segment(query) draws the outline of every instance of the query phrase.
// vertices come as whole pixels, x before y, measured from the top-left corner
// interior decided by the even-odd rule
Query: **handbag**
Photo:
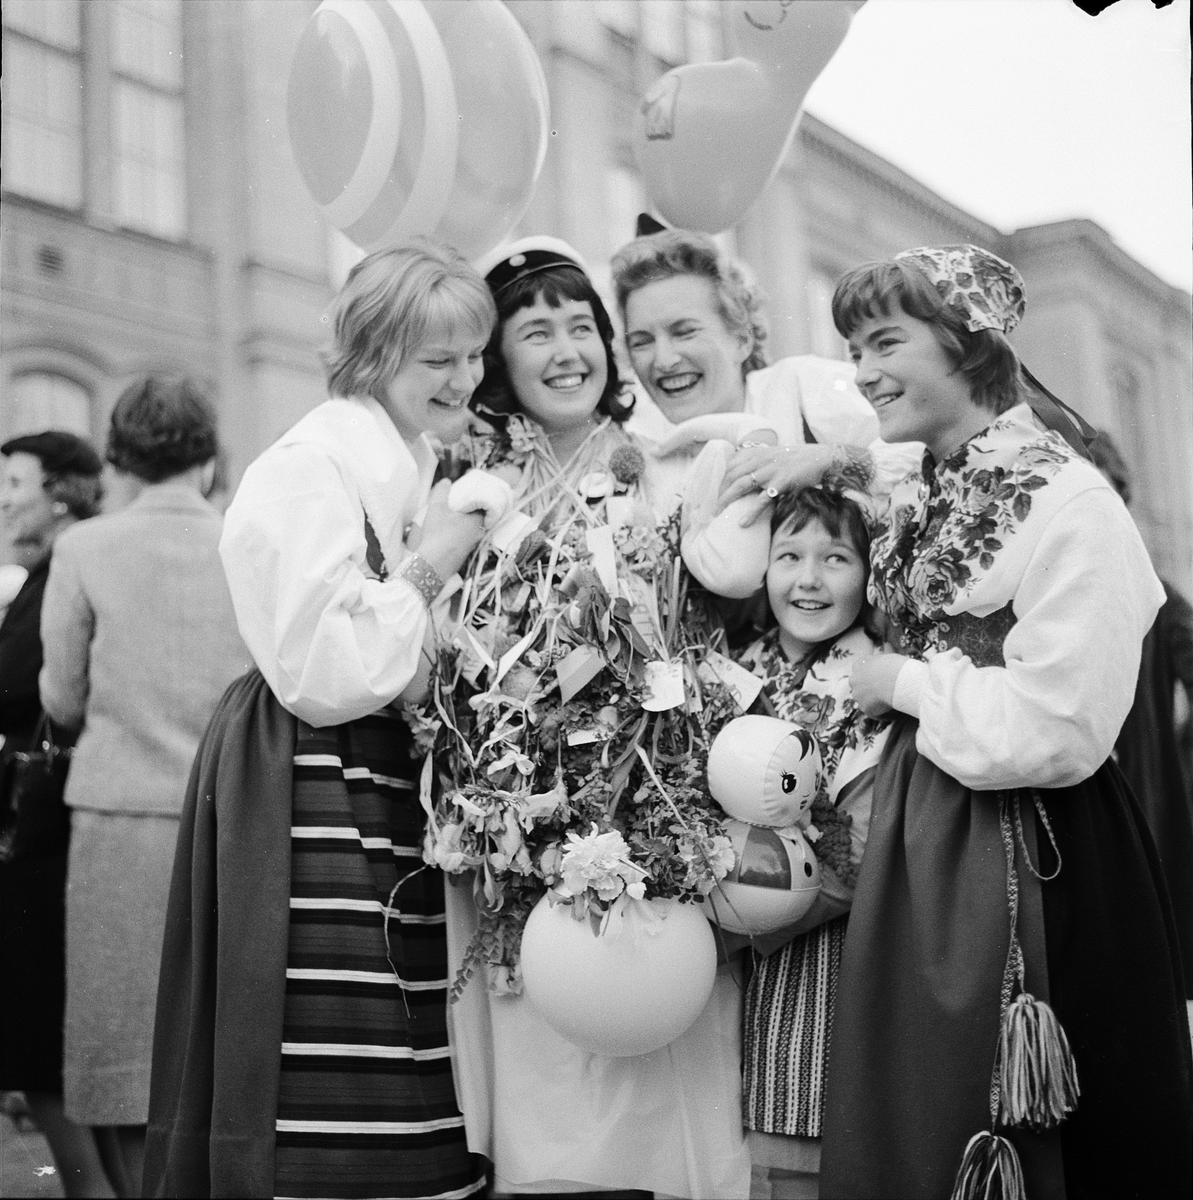
[[[64,803],[64,793],[73,747],[56,744],[48,716],[43,712],[36,727],[28,751],[8,751],[0,762],[0,863],[65,854],[69,840],[70,814]]]

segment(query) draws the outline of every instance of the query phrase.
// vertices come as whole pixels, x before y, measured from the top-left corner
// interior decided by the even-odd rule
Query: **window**
[[[112,9],[111,48],[114,74],[112,84],[113,176],[115,216],[122,225],[166,237],[182,237],[186,229],[181,30],[181,0],[118,0]]]
[[[5,189],[62,207],[79,208],[82,202],[82,82],[79,0],[59,0],[53,4],[40,0],[5,0],[3,7],[3,176]]]
[[[716,61],[722,58],[723,48],[720,0],[687,0],[685,7],[685,18],[688,62]]]
[[[51,429],[67,431],[88,438],[91,432],[91,399],[86,389],[72,379],[58,374],[39,372],[22,375],[14,380],[8,390],[9,418],[5,423],[11,430],[11,436],[35,433]]]

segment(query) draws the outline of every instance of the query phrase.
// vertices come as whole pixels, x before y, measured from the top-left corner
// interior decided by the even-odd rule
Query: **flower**
[[[621,833],[613,830],[602,834],[594,823],[589,834],[581,836],[572,831],[568,833],[568,845],[563,854],[561,869],[564,889],[573,896],[580,896],[591,889],[602,902],[611,902],[624,892],[636,899],[644,898],[646,872],[630,861],[630,849]]]
[[[614,450],[609,459],[609,469],[618,483],[628,486],[639,481],[645,469],[645,457],[637,447],[632,445],[623,445]]]

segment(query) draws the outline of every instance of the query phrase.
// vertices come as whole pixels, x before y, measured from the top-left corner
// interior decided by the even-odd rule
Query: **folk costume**
[[[1021,403],[937,463],[930,457],[892,492],[887,526],[872,544],[871,599],[888,615],[896,648],[911,656],[894,686],[896,720],[878,768],[873,815],[842,959],[825,1107],[822,1197],[937,1197],[978,1194],[994,1159],[1010,1193],[1033,1197],[1183,1195],[1190,1190],[1190,1050],[1171,912],[1151,837],[1110,753],[1133,696],[1142,640],[1164,596],[1127,510],[1100,474]],[[974,328],[1010,329],[1022,311],[1022,281],[1008,264],[970,246],[907,253]],[[996,1071],[1002,1020],[1034,1009],[1022,992],[1050,1005],[1071,1049],[1075,1088],[1059,1049],[1048,1103],[1026,1106],[1040,1131],[1028,1128],[1013,1058]]]
[[[454,1090],[446,1027],[446,957],[442,875],[421,863],[422,820],[406,726],[389,707],[415,675],[428,629],[428,598],[417,574],[403,575],[405,530],[426,503],[437,461],[425,436],[408,446],[376,400],[333,398],[311,412],[251,465],[226,516],[221,551],[242,635],[259,668],[230,688],[201,746],[184,810],[160,985],[145,1193],[171,1195],[468,1196],[485,1188],[484,1163],[469,1153]]]

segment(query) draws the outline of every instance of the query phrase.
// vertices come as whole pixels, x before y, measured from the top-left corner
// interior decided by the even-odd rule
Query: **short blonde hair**
[[[463,326],[476,332],[478,342],[486,342],[496,321],[496,310],[488,286],[470,264],[451,247],[419,237],[406,244],[370,254],[353,268],[330,310],[334,334],[333,348],[324,356],[329,392],[342,396],[375,395],[386,387],[407,357],[435,330]]]
[[[730,334],[751,338],[751,351],[742,365],[743,376],[768,364],[765,346],[769,331],[763,308],[765,297],[741,264],[725,254],[709,234],[680,229],[667,229],[654,234],[634,239],[616,252],[611,261],[611,270],[617,302],[624,325],[627,300],[633,292],[650,283],[684,275],[707,279],[713,287],[719,313]]]

